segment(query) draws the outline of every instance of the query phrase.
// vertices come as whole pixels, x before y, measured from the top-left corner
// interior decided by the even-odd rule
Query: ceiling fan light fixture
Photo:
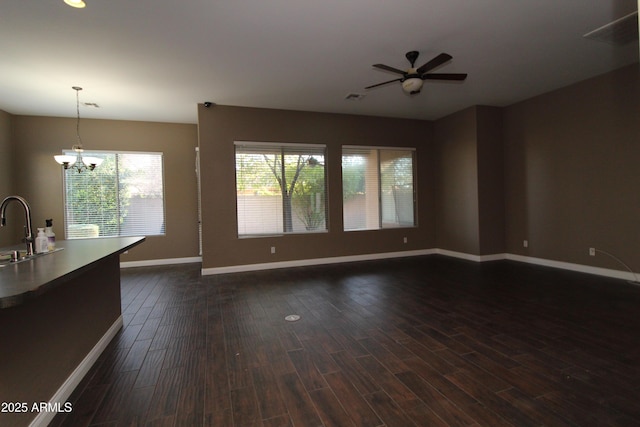
[[[411,94],[415,94],[419,93],[423,85],[423,81],[421,78],[417,77],[413,77],[411,78],[407,78],[406,80],[402,81],[402,87],[405,92]]]
[[[434,69],[443,65],[452,59],[451,55],[444,53],[443,52],[421,66],[416,68],[415,62],[419,54],[417,51],[410,51],[405,55],[411,64],[409,69],[405,71],[383,64],[374,64],[373,67],[389,72],[402,75],[402,77],[388,81],[368,86],[364,89],[370,89],[400,81],[404,91],[410,95],[419,94],[423,85],[423,80],[461,81],[466,79],[467,74],[457,73],[429,73]]]
[[[86,7],[86,5],[84,1],[82,0],[64,0],[64,1],[66,4],[75,8],[82,8]]]

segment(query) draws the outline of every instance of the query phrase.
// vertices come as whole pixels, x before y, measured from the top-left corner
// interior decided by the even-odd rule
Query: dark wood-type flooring
[[[122,305],[125,326],[73,394],[73,413],[58,415],[51,426],[331,426],[640,426],[640,287],[616,280],[504,261],[480,264],[434,256],[395,260],[200,277],[198,265],[127,269],[122,271]],[[289,313],[302,316],[296,323],[283,320]]]

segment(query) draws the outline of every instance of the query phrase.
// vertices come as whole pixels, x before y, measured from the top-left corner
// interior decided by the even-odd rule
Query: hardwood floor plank
[[[142,425],[159,426],[298,427],[336,425],[497,426],[623,426],[640,425],[640,344],[639,289],[618,280],[503,261],[479,264],[438,256],[421,257],[209,276],[201,276],[199,264],[122,269],[122,309],[125,324],[69,398],[75,411],[56,415],[51,427]],[[300,322],[284,322],[285,314],[302,314]]]
[[[546,381],[528,370],[518,368],[508,369],[488,358],[477,353],[470,353],[463,356],[464,359],[489,372],[504,381],[534,397],[542,395],[553,390],[555,386],[553,382]]]
[[[136,377],[137,372],[133,371],[121,372],[114,380],[101,402],[92,420],[92,423],[104,423],[113,421],[117,421],[119,417],[125,415],[122,410],[125,406],[127,401],[131,398],[131,390]]]
[[[316,407],[323,422],[325,427],[355,427],[354,423],[342,405],[338,400],[333,392],[330,388],[323,388],[310,392],[310,396]]]
[[[325,374],[331,372],[335,372],[340,369],[333,358],[325,350],[321,343],[314,340],[303,341],[303,346],[307,351],[313,363],[320,374]]]
[[[96,385],[98,386],[86,388],[78,399],[73,405],[73,410],[67,415],[59,415],[50,425],[50,427],[61,427],[65,426],[80,427],[85,427],[90,425],[95,414],[106,394],[109,387],[108,385]]]
[[[348,352],[352,357],[358,357],[368,355],[369,353],[357,340],[347,332],[348,328],[344,323],[341,323],[341,326],[335,329],[331,329],[330,332],[335,341],[339,344],[341,348]]]
[[[284,402],[292,421],[295,426],[322,427],[322,422],[313,404],[297,374],[293,373],[286,373],[281,375],[277,379],[279,388]]]
[[[487,388],[481,383],[461,372],[457,372],[452,374],[447,375],[447,378],[483,405],[493,416],[493,418],[503,418],[517,426],[530,426],[539,425],[538,421],[528,416]]]
[[[326,383],[313,362],[307,350],[303,349],[299,350],[288,351],[288,355],[293,364],[302,383],[307,391],[315,390],[321,388],[326,387]]]
[[[409,416],[385,393],[380,391],[368,395],[364,397],[373,409],[384,422],[384,425],[388,427],[415,427],[415,424]]]
[[[475,421],[466,414],[443,395],[416,374],[410,371],[406,371],[395,375],[432,410],[436,414],[450,426],[471,426]]]
[[[247,387],[238,389],[231,390],[232,415],[235,424],[240,426],[253,427],[262,427],[262,422],[258,407],[258,406],[253,387]]]
[[[421,405],[421,403],[416,395],[410,390],[395,376],[382,365],[372,356],[364,356],[356,359],[358,363],[362,366],[369,375],[374,378],[376,382],[380,387],[386,393],[396,402],[404,408],[409,408]]]
[[[141,388],[155,385],[158,381],[166,352],[166,350],[158,350],[148,351],[144,361],[138,372],[134,388]]]
[[[539,400],[530,398],[516,388],[511,388],[497,393],[500,397],[504,399],[521,412],[540,425],[558,426],[558,427],[574,425],[573,424],[557,415],[557,414],[542,404]]]
[[[149,410],[148,419],[152,420],[176,414],[180,395],[180,391],[184,384],[182,379],[184,372],[184,367],[180,367],[162,370],[156,385],[152,401]]]
[[[411,408],[405,411],[410,417],[416,426],[421,427],[450,427],[450,424],[438,416],[433,410],[423,403],[421,405]]]
[[[343,406],[348,409],[348,416],[352,419],[356,426],[367,427],[374,427],[383,425],[383,423],[366,401],[349,380],[344,372],[336,372],[325,375],[325,378],[331,389]]]
[[[402,360],[414,357],[413,353],[403,345],[399,343],[394,339],[391,338],[388,334],[384,333],[379,329],[368,330],[368,334],[370,338],[375,340],[398,359]],[[403,333],[399,338],[406,339],[406,337]]]
[[[293,425],[289,416],[287,415],[283,415],[283,416],[272,418],[265,420],[263,420],[263,427],[293,427]]]
[[[373,356],[389,370],[393,373],[403,372],[407,370],[406,365],[392,353],[375,340],[371,338],[368,338],[359,340],[359,343]]]
[[[363,395],[374,393],[380,390],[380,387],[364,368],[364,367],[348,354],[343,351],[341,352],[333,353],[332,357],[335,361],[338,370],[342,372],[350,383]]]
[[[252,371],[253,382],[261,416],[263,420],[279,418],[284,416],[288,419],[287,410],[277,384],[276,376],[268,366],[254,367]]]
[[[143,363],[149,349],[152,340],[146,340],[144,341],[135,341],[129,350],[125,359],[120,367],[121,371],[135,371],[139,370]]]

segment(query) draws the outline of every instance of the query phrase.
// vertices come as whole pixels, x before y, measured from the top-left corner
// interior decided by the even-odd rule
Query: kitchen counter
[[[124,252],[144,241],[145,237],[116,237],[112,238],[66,240],[56,241],[56,249],[62,249],[52,253],[37,255],[32,259],[0,267],[0,309],[6,308],[22,304],[25,300],[37,297],[52,288],[71,279],[106,257]],[[23,250],[25,245],[21,245],[2,250]]]
[[[59,241],[55,244],[61,250],[0,268],[0,401],[6,404],[0,412],[0,425],[4,427],[32,427],[48,425],[58,412],[82,410],[74,407],[68,398],[94,364],[107,345],[117,336],[123,325],[120,288],[120,254],[144,241],[145,237],[125,237]]]

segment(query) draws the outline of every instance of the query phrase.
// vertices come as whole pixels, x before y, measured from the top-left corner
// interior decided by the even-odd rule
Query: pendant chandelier
[[[79,101],[79,92],[83,88],[76,86],[72,87],[76,92],[77,121],[76,125],[77,143],[71,147],[75,154],[76,155],[58,155],[54,156],[55,160],[64,167],[65,170],[70,169],[77,171],[79,173],[88,170],[92,171],[102,163],[103,159],[92,157],[83,157],[82,154],[84,150],[80,136],[79,129],[80,122]]]

